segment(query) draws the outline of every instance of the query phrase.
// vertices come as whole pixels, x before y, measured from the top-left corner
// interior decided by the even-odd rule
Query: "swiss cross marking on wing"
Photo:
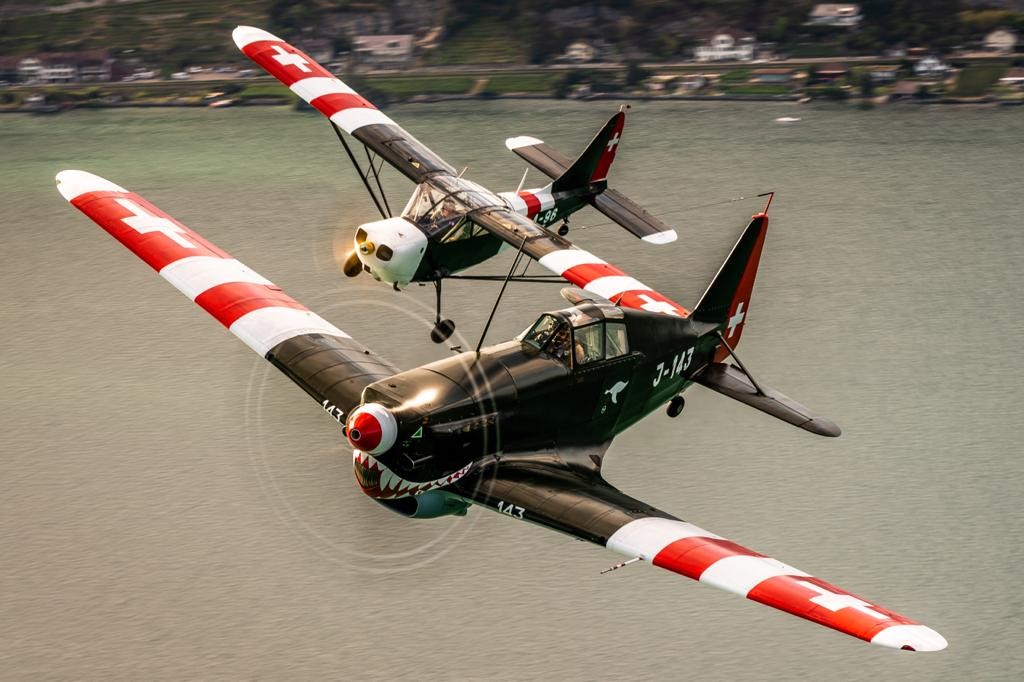
[[[278,54],[273,55],[273,59],[282,65],[286,66],[288,65],[295,66],[305,73],[309,73],[313,71],[308,65],[309,62],[300,55],[295,53],[291,53],[287,51],[279,45],[274,45],[273,48]]]
[[[884,620],[889,617],[873,609],[871,604],[852,595],[846,594],[834,593],[822,587],[807,581],[797,580],[799,584],[819,594],[809,600],[833,612],[838,611],[843,608],[852,608],[879,620]]]
[[[656,313],[664,313],[676,316],[679,316],[679,312],[675,306],[667,302],[654,299],[646,294],[639,294],[637,297],[645,302],[640,307],[644,310]]]
[[[620,140],[620,136],[617,131],[612,138],[611,137],[607,145],[607,151],[611,153],[618,144]]]
[[[114,201],[133,214],[120,219],[138,233],[143,234],[154,232],[160,232],[184,248],[196,248],[196,245],[185,239],[182,235],[186,230],[168,219],[150,213],[130,199],[119,198]]]

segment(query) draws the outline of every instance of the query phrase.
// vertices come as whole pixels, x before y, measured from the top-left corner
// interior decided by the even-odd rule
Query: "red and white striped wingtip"
[[[156,271],[171,284],[205,310],[248,346],[263,357],[281,342],[303,334],[320,334],[348,339],[347,334],[297,302],[275,285],[137,194],[99,176],[80,170],[64,170],[56,176],[58,190],[64,198]]]
[[[628,523],[617,530],[606,542],[608,548],[630,557],[640,557],[654,565],[872,643],[890,648],[914,651],[937,651],[946,648],[947,641],[934,630],[812,576],[801,570],[770,557],[765,556],[687,522],[647,516]]]
[[[264,30],[252,26],[239,25],[232,31],[232,37],[237,47],[242,51],[247,46],[252,43],[260,41],[272,41],[285,42],[278,37]]]
[[[948,646],[948,642],[941,634],[926,626],[918,624],[910,624],[908,625],[893,625],[881,631],[871,639],[871,643],[891,648],[921,652],[941,651]]]
[[[126,189],[108,180],[88,172],[79,170],[63,170],[56,175],[57,188],[61,195],[69,202],[85,193],[99,191],[107,191],[128,193]]]

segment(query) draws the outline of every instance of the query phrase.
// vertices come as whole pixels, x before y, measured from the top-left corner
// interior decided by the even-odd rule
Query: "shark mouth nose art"
[[[451,484],[465,476],[472,467],[472,462],[456,471],[431,481],[423,482],[409,481],[396,474],[392,470],[368,453],[356,449],[353,453],[353,465],[356,479],[365,494],[374,498],[391,499],[415,495]]]

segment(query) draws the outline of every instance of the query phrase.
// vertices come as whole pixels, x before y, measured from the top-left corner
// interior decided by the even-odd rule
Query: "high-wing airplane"
[[[473,222],[578,287],[562,290],[571,307],[542,314],[524,333],[512,340],[401,371],[137,194],[85,171],[67,170],[56,177],[62,195],[307,392],[338,423],[353,452],[354,475],[363,492],[383,506],[412,519],[465,514],[472,504],[610,548],[626,557],[622,564],[644,561],[876,644],[904,650],[933,651],[946,648],[946,640],[934,630],[777,560],[751,550],[629,496],[605,481],[600,469],[613,437],[666,403],[671,416],[682,410],[682,391],[696,382],[817,435],[839,436],[838,426],[753,378],[734,353],[743,330],[768,225],[767,206],[751,220],[692,311],[521,215],[479,185],[462,191],[475,204]],[[299,65],[309,58],[268,34],[240,27],[234,35],[254,36],[263,46]],[[404,146],[409,164],[438,157],[419,143]],[[371,119],[365,126],[391,126],[361,104],[346,120]],[[444,176],[456,188],[465,180]],[[378,134],[399,135],[391,127]]]
[[[451,336],[455,323],[441,316],[441,290],[443,280],[488,259],[506,245],[477,219],[492,209],[510,210],[526,218],[533,226],[548,227],[562,220],[559,235],[567,235],[569,216],[589,204],[647,243],[666,244],[678,238],[674,230],[618,191],[607,188],[607,176],[621,140],[626,114],[621,110],[611,117],[576,160],[571,160],[536,138],[523,136],[506,139],[506,146],[553,179],[544,187],[495,194],[470,181],[311,58],[263,30],[241,26],[232,34],[237,45],[245,54],[329,119],[383,219],[363,224],[355,231],[353,249],[342,268],[347,275],[356,276],[362,271],[397,288],[413,282],[432,282],[436,289],[436,321],[430,337],[438,344]],[[399,216],[393,216],[379,177],[385,161],[418,185]],[[362,168],[342,132],[351,135],[366,148],[367,166]],[[514,276],[510,279],[538,281],[537,277]]]

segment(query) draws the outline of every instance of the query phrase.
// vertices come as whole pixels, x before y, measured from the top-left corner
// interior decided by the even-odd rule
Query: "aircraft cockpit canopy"
[[[424,183],[418,186],[403,212],[402,216],[413,222],[431,233],[444,229],[453,225],[468,211],[468,207],[453,194],[444,192],[428,184]]]
[[[620,315],[608,315],[598,306],[589,305],[582,308],[576,307],[554,313],[546,313],[523,335],[522,342],[525,346],[555,358],[574,368],[580,368],[601,361],[625,355],[629,352],[626,326]]]

